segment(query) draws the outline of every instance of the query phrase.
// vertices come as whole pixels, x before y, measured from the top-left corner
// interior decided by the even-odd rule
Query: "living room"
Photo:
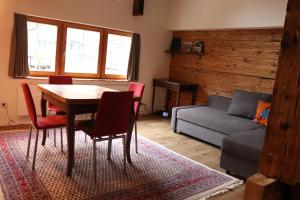
[[[67,199],[215,199],[266,199],[269,194],[274,199],[288,193],[289,198],[296,198],[300,174],[295,171],[300,162],[296,155],[299,151],[296,120],[299,112],[298,101],[297,52],[296,44],[298,36],[295,13],[299,13],[299,3],[294,0],[264,0],[241,1],[191,0],[106,0],[85,2],[78,0],[36,1],[2,0],[0,4],[0,65],[0,76],[1,92],[0,96],[1,170],[0,174],[3,199],[34,198]],[[135,117],[129,113],[128,135],[108,136],[108,149],[104,142],[92,143],[103,139],[94,137],[85,127],[86,122],[75,122],[91,118],[100,120],[100,109],[92,111],[95,105],[87,105],[88,96],[95,100],[94,94],[129,90],[129,84],[138,82],[144,86],[139,98],[134,91],[133,100],[139,102],[139,111]],[[61,125],[44,132],[40,145],[34,121],[30,120],[27,101],[24,95],[27,86],[35,108],[37,118],[46,117],[50,103],[61,108],[66,117]],[[83,31],[87,36],[83,43],[90,48],[81,53],[81,59],[88,57],[88,64],[94,63],[95,67],[85,69],[77,55],[73,53],[77,30]],[[50,76],[66,76],[72,78],[72,84],[55,88],[49,84]],[[44,35],[42,41],[49,41],[53,38],[54,50],[32,47],[41,41],[33,40],[39,34]],[[17,45],[23,36],[17,24],[20,15],[25,21],[26,26],[25,49]],[[34,56],[44,54],[53,68],[35,64]],[[194,93],[184,91],[184,84],[196,84]],[[35,32],[37,25],[47,25],[46,29]],[[66,95],[73,96],[80,97],[72,102]],[[286,146],[281,152],[274,145]],[[289,70],[285,68],[290,63],[295,68]],[[266,119],[271,111],[270,124]],[[283,92],[284,88],[291,88],[290,92]],[[113,117],[117,123],[119,112]],[[29,127],[33,127],[28,141]],[[60,96],[66,90],[73,91]],[[79,113],[71,111],[75,106]],[[154,79],[158,81],[155,91]],[[108,68],[109,64],[118,66]],[[291,172],[285,176],[286,169]],[[76,106],[80,99],[83,103]],[[124,141],[124,150],[120,138]],[[111,68],[114,72],[106,73]]]

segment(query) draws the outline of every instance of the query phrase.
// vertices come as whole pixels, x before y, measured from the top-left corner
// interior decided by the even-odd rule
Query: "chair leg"
[[[28,140],[28,144],[26,156],[28,159],[29,155],[31,141],[32,129],[32,124],[30,124],[30,127]]]
[[[50,129],[46,130],[47,134],[47,137],[50,137],[50,130],[48,130]],[[48,115],[51,115],[51,111],[49,109],[48,111]]]
[[[111,156],[112,142],[112,138],[113,137],[109,136],[110,139],[108,141],[108,147],[107,160],[111,160]]]
[[[38,138],[39,134],[39,130],[37,130],[36,135],[35,143],[34,152],[33,158],[32,169],[34,172],[35,168],[36,156],[37,150]]]
[[[96,153],[96,141],[97,140],[93,139],[93,165],[94,177],[94,181],[96,184],[97,180],[97,175],[96,160],[96,156],[97,158]]]
[[[85,136],[85,144],[87,141],[87,134],[85,133],[84,132]]]
[[[60,128],[61,144],[61,151],[63,151],[63,128]]]
[[[126,140],[125,142],[126,138],[124,135],[123,140],[123,160],[124,174],[126,174]]]
[[[138,147],[137,134],[137,125],[136,120],[134,125],[135,129],[135,144],[136,152],[138,155]]]
[[[54,128],[54,147],[56,147],[56,128]]]

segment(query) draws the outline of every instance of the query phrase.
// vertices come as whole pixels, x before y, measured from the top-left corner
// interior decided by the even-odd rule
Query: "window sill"
[[[128,80],[124,79],[99,79],[83,78],[73,78],[74,81],[94,81],[109,82],[129,82]],[[48,77],[31,76],[27,76],[26,79],[33,80],[48,80]]]

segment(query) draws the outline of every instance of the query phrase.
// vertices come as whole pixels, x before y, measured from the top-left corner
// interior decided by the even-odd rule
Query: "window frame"
[[[105,74],[105,69],[107,50],[108,34],[114,34],[123,36],[127,36],[132,38],[133,34],[132,32],[123,31],[119,30],[111,29],[95,26],[78,23],[63,21],[53,19],[31,16],[27,16],[27,22],[33,22],[45,24],[53,25],[57,26],[57,36],[56,53],[55,68],[55,72],[50,72],[30,71],[30,76],[46,77],[50,75],[69,75],[75,78],[101,79],[124,80],[128,79],[126,75],[115,75]],[[66,53],[67,32],[67,28],[72,28],[91,31],[100,32],[100,39],[98,57],[98,61],[97,72],[96,74],[80,73],[69,73],[64,71],[65,67]]]

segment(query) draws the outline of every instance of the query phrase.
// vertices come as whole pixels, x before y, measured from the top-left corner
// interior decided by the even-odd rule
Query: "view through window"
[[[28,22],[28,59],[29,69],[32,71],[38,71],[55,72],[56,53],[57,33],[57,26],[51,25],[32,22]]]
[[[66,52],[65,71],[69,73],[84,73],[97,74],[98,64],[99,47],[100,41],[100,33],[98,32],[83,30],[71,28],[68,28],[67,31]]]
[[[123,75],[127,75],[127,71],[131,45],[131,37],[113,34],[108,34],[107,47],[106,63],[105,68],[105,74]]]

